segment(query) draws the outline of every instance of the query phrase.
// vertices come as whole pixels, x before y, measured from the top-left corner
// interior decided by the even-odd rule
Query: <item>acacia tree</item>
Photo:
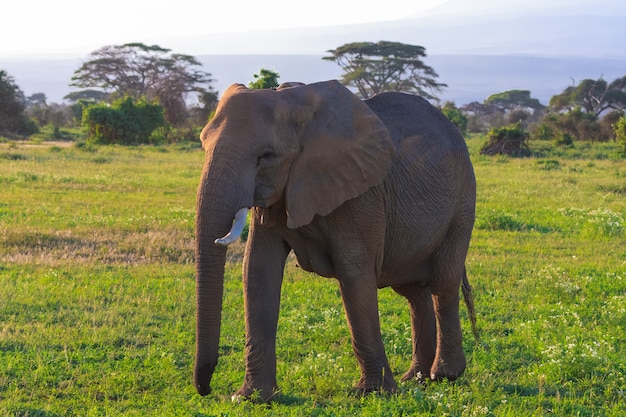
[[[484,102],[484,105],[491,106],[503,115],[503,122],[512,124],[513,123],[522,122],[525,128],[532,116],[535,121],[540,117],[545,108],[538,99],[531,97],[531,92],[527,90],[510,90],[490,95]]]
[[[98,90],[90,89],[71,92],[64,97],[64,99],[75,103],[82,101],[86,102],[95,103],[102,101],[106,98],[106,93],[102,91]]]
[[[127,44],[106,46],[91,53],[90,59],[74,72],[70,86],[82,88],[98,88],[108,93],[107,98],[111,100],[125,96],[137,99],[144,97],[150,101],[157,99],[164,108],[167,121],[174,125],[180,125],[187,118],[186,99],[189,93],[202,94],[212,90],[212,74],[195,68],[202,65],[193,56],[173,53],[168,49],[155,45],[149,46],[142,43],[129,43]]]
[[[483,103],[475,101],[460,107],[460,111],[468,118],[468,131],[473,133],[480,132],[486,133],[490,127],[500,127],[506,125],[501,109],[492,104],[487,104],[485,100]]]
[[[500,109],[505,112],[509,111],[529,109],[534,110],[540,110],[545,107],[540,103],[538,99],[532,98],[529,90],[509,90],[503,92],[490,95],[485,101],[484,103],[488,105],[492,105]]]
[[[608,109],[621,110],[626,110],[626,75],[609,83],[601,77],[598,80],[586,79],[582,81],[576,86],[572,86],[568,87],[561,93],[552,97],[549,104],[557,111],[569,111],[579,107],[587,113],[592,114],[597,117]]]
[[[445,85],[436,81],[438,75],[433,68],[425,64],[421,58],[426,56],[425,47],[386,41],[380,41],[376,43],[368,42],[350,43],[328,51],[331,55],[322,58],[337,63],[344,71],[341,81],[344,85],[357,88],[359,96],[367,98],[384,91],[396,91],[417,94],[429,99],[436,99],[435,93],[440,92]]]

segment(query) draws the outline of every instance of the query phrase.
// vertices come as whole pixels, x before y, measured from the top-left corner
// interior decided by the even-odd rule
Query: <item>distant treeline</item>
[[[56,138],[63,137],[61,129],[81,127],[86,140],[98,143],[158,143],[197,139],[200,130],[210,118],[219,100],[219,94],[213,87],[214,81],[211,74],[200,69],[201,63],[192,56],[173,53],[169,49],[137,43],[106,46],[94,52],[74,73],[69,86],[80,88],[64,97],[69,104],[48,103],[45,93],[36,93],[26,97],[10,75],[0,68],[0,135],[11,138],[29,137],[43,127]],[[528,138],[552,141],[559,146],[569,146],[577,141],[623,141],[626,150],[624,111],[626,107],[626,76],[613,80],[585,79],[552,97],[546,107],[527,90],[510,90],[493,94],[482,102],[475,101],[457,108],[454,102],[440,104],[441,109],[459,128],[463,134],[488,132],[508,126],[512,129],[521,129]],[[438,81],[437,71],[423,62],[426,53],[424,47],[393,42],[351,42],[332,50],[323,59],[336,63],[344,71],[341,81],[363,99],[383,91],[401,91],[421,95],[436,103],[441,103],[438,97],[447,85]],[[265,88],[277,85],[280,74],[261,68],[259,74],[251,74],[250,88]]]

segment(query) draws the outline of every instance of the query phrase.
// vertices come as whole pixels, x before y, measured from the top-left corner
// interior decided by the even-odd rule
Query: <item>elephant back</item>
[[[436,140],[439,147],[453,146],[466,150],[465,141],[456,127],[440,110],[433,106],[426,100],[419,96],[397,92],[384,92],[364,101],[376,114],[386,126],[393,142],[398,146],[403,140],[413,137]]]

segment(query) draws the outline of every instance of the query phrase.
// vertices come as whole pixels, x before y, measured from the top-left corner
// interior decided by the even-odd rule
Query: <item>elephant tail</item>
[[[472,288],[469,283],[467,276],[465,268],[463,272],[462,289],[462,293],[467,308],[473,334],[477,342],[480,342],[480,337],[477,326],[476,321],[476,315],[472,291]]]

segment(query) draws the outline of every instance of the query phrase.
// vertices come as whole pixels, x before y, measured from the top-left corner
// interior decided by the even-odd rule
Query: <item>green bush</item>
[[[21,138],[30,136],[39,132],[39,128],[36,122],[32,119],[23,114],[21,114],[16,116],[12,119],[3,124],[0,124],[0,131],[8,136],[13,136],[16,138]]]
[[[91,142],[83,141],[82,140],[75,143],[75,148],[84,152],[95,153],[97,150],[97,148],[93,141],[89,141]]]
[[[526,156],[530,154],[528,143],[529,135],[522,127],[520,122],[516,124],[499,128],[494,128],[489,131],[487,135],[487,141],[481,149],[480,153],[487,155],[495,155],[499,154],[515,156]]]
[[[573,146],[574,142],[574,141],[573,137],[569,134],[564,132],[561,132],[557,137],[555,143],[558,146],[565,146],[565,147],[569,146]]]
[[[552,170],[556,170],[561,168],[561,164],[559,160],[555,159],[543,159],[537,161],[537,165],[539,165],[540,169],[548,171]]]
[[[446,102],[441,109],[442,113],[458,128],[460,132],[463,136],[467,136],[468,128],[468,118],[464,115],[461,112],[454,103],[450,102]]]
[[[573,140],[580,141],[601,142],[609,140],[608,135],[604,133],[599,118],[593,114],[587,113],[580,108],[576,108],[566,113],[550,113],[546,115],[540,123],[536,136],[539,139],[545,138],[546,139],[558,138],[562,135],[568,134]]]
[[[116,101],[111,105],[99,104],[88,107],[84,110],[82,123],[87,132],[88,140],[94,143],[107,144],[120,144],[127,145],[153,143],[151,135],[158,128],[165,125],[163,113],[163,107],[157,104],[151,104],[143,100],[135,102],[129,97]]]
[[[613,130],[615,135],[615,139],[622,145],[622,152],[626,155],[626,116],[622,116],[613,126]]]
[[[555,136],[555,132],[552,126],[545,122],[540,122],[542,123],[538,123],[531,128],[532,134],[533,139],[540,140],[552,140]]]
[[[477,219],[476,226],[478,229],[494,231],[496,230],[513,231],[521,231],[527,226],[515,216],[506,212],[498,210],[492,210],[484,213]]]
[[[151,143],[159,144],[172,143],[185,143],[189,142],[196,143],[200,146],[200,134],[203,127],[198,126],[173,127],[170,125],[165,125],[158,128],[151,134]]]

